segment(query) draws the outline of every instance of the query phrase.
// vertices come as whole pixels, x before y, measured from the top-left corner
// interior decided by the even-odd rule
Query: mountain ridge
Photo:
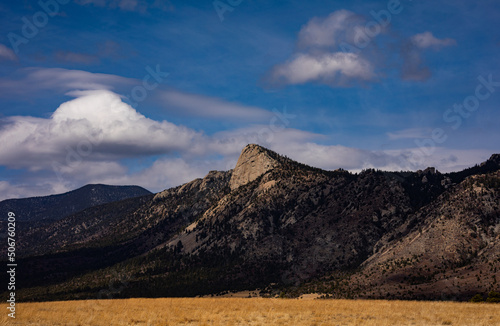
[[[5,211],[16,211],[18,221],[39,221],[47,219],[52,220],[57,220],[87,208],[110,202],[152,194],[147,190],[138,186],[116,186],[100,184],[89,184],[65,193],[43,196],[23,198],[7,199],[0,202],[0,210]]]
[[[301,293],[316,292],[335,297],[430,299],[441,298],[443,294],[456,300],[466,299],[473,292],[486,291],[495,285],[467,278],[452,298],[442,282],[405,269],[411,261],[424,260],[422,254],[436,262],[440,256],[442,237],[426,224],[438,220],[451,209],[451,217],[443,220],[450,233],[451,257],[459,257],[460,268],[472,268],[470,272],[488,274],[490,279],[500,276],[500,260],[494,255],[500,246],[500,211],[494,201],[499,199],[498,153],[485,162],[457,173],[441,173],[431,168],[415,172],[388,172],[368,169],[356,174],[341,170],[327,171],[301,164],[255,144],[251,144],[243,149],[235,169],[226,172],[211,171],[204,177],[141,199],[105,204],[82,212],[46,226],[34,229],[24,236],[24,263],[33,272],[22,291],[25,300],[88,299],[112,282],[125,278],[128,285],[113,295],[120,297],[192,296],[239,290],[260,289],[263,295],[281,294],[293,297]],[[418,245],[425,251],[401,256],[395,264],[381,259],[383,252],[396,253],[401,242],[410,248],[415,235],[429,240]],[[454,274],[457,265],[456,258],[432,265],[426,260],[427,267],[436,278]],[[487,257],[495,257],[494,266],[479,264],[473,256],[467,256],[468,249],[477,254],[484,244],[491,247]],[[44,280],[56,267],[58,273],[49,287]],[[460,198],[471,202],[464,206],[459,202]],[[387,266],[384,274],[379,273],[381,266]],[[476,227],[474,237],[470,223]],[[434,286],[440,293],[429,291]],[[77,264],[71,257],[80,257]],[[42,262],[58,262],[50,265]]]

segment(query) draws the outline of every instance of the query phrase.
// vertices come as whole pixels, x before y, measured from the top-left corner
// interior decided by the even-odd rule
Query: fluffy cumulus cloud
[[[336,52],[334,53],[327,53],[316,55],[300,53],[290,61],[274,68],[272,75],[273,79],[289,84],[300,84],[316,81],[325,84],[347,86],[351,80],[359,80],[368,81],[374,77],[374,69],[371,63],[357,54],[351,53]]]
[[[370,60],[362,55],[360,51],[353,53],[346,51],[348,47],[358,44],[361,37],[366,37],[363,24],[365,19],[347,10],[338,10],[324,18],[314,17],[299,31],[297,43],[297,52],[285,63],[276,65],[268,75],[271,82],[279,85],[296,84],[302,84],[312,82],[316,82],[329,85],[333,87],[341,87],[350,86],[357,82],[366,82],[375,78],[374,66]]]
[[[394,56],[390,48],[385,47],[382,53],[377,45],[379,35],[386,34],[401,45],[400,56],[402,64],[397,69],[401,69],[401,75],[404,80],[424,81],[431,77],[432,72],[423,59],[422,52],[426,50],[441,50],[446,47],[456,45],[456,40],[449,38],[438,38],[429,31],[414,35],[408,39],[401,39],[394,33],[384,33],[389,26],[376,20],[364,17],[347,10],[338,10],[325,17],[314,17],[302,27],[298,34],[296,49],[291,58],[285,62],[274,66],[267,75],[267,79],[271,84],[280,85],[301,84],[314,82],[328,85],[332,87],[348,87],[377,80],[377,71],[393,66]]]
[[[155,121],[147,118],[122,101],[119,96],[109,91],[102,90],[82,93],[81,97],[62,104],[48,119],[29,117],[11,117],[4,120],[0,135],[3,145],[0,150],[0,164],[8,167],[19,168],[27,168],[34,170],[46,168],[56,161],[65,166],[79,157],[86,157],[102,160],[167,153],[188,147],[198,134],[188,128],[180,127],[166,121]]]
[[[301,48],[314,47],[325,47],[338,48],[341,43],[344,42],[354,43],[355,40],[358,33],[362,32],[364,19],[350,11],[346,10],[339,10],[332,13],[325,18],[313,17],[306,25],[302,27],[299,33],[297,45]]]

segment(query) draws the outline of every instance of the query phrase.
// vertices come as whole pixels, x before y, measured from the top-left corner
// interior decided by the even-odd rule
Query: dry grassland
[[[16,320],[7,317],[7,310],[4,304],[0,318],[0,325],[83,325],[232,325],[413,325],[500,325],[500,305],[444,302],[378,301],[360,300],[325,300],[242,298],[164,298],[160,299],[140,299],[75,301],[34,303],[20,303],[16,305]]]

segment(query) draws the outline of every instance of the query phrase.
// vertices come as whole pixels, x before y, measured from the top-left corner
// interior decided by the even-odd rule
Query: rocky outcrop
[[[493,154],[489,159],[487,162],[489,162],[493,164],[500,165],[500,154]]]
[[[254,144],[249,144],[242,151],[232,175],[230,182],[230,188],[233,190],[254,180],[263,174],[278,166],[278,162],[271,157],[265,148]]]
[[[225,172],[221,171],[211,171],[202,179],[196,179],[190,182],[184,184],[178,187],[167,189],[163,191],[158,193],[154,196],[153,201],[159,201],[174,196],[179,196],[179,197],[188,195],[191,192],[198,192],[202,193],[206,196],[208,192],[217,192],[221,189],[227,186],[229,178],[232,176],[230,171]]]

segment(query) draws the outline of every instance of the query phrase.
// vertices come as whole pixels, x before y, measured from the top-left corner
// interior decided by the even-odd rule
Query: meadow
[[[16,308],[16,319],[8,318],[5,304],[0,319],[0,325],[62,325],[66,326],[75,325],[186,325],[324,325],[500,325],[500,305],[446,302],[387,301],[381,300],[321,300],[246,298],[171,298],[149,299],[127,299],[72,301],[30,303],[17,303]]]

